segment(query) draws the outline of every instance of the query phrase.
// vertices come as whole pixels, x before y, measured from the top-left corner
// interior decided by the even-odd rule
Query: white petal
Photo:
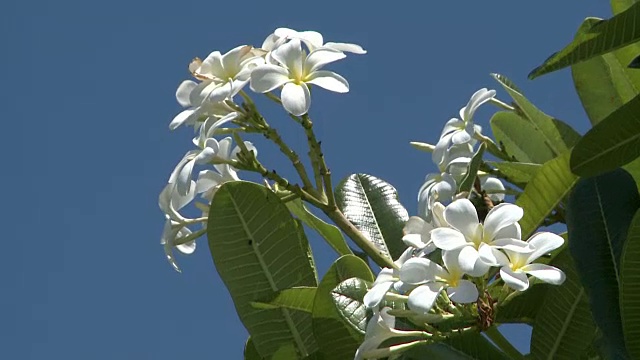
[[[327,42],[322,46],[329,48],[330,48],[344,52],[347,52],[357,54],[365,54],[368,52],[367,51],[363,49],[360,45],[348,43]]]
[[[435,273],[441,269],[440,265],[426,258],[411,258],[403,264],[399,271],[400,280],[404,282],[404,283],[416,285],[435,280]]]
[[[222,176],[214,171],[208,170],[204,170],[199,173],[198,178],[196,182],[196,193],[200,194],[209,190],[223,183],[223,179]]]
[[[288,71],[282,67],[270,64],[265,64],[255,68],[251,74],[250,87],[254,92],[263,93],[271,91],[281,86],[290,81]]]
[[[464,144],[470,142],[472,138],[470,134],[468,132],[464,131],[455,131],[452,136],[452,143],[457,145],[460,144]]]
[[[229,51],[223,55],[221,59],[222,65],[225,71],[225,75],[229,77],[234,77],[241,69],[240,64],[244,56],[248,54],[251,50],[251,46],[246,45],[242,45],[235,48]]]
[[[545,282],[555,285],[561,285],[565,281],[566,277],[564,273],[560,270],[552,266],[544,264],[530,264],[520,268],[520,270]]]
[[[209,77],[215,77],[219,79],[225,79],[224,69],[222,63],[222,55],[219,51],[215,51],[211,53],[203,60],[201,65],[197,72],[202,75]]]
[[[418,249],[423,249],[426,245],[427,244],[422,241],[422,236],[419,234],[407,234],[402,237],[402,241],[408,246]]]
[[[475,273],[478,272],[474,270],[476,267],[476,263],[480,260],[478,251],[472,246],[469,246],[462,248],[458,254],[458,263],[460,270],[468,274]]]
[[[467,105],[464,109],[464,111],[461,110],[461,115],[465,121],[471,121],[474,114],[478,107],[488,101],[495,96],[496,93],[495,90],[487,90],[486,87],[475,92],[472,96]]]
[[[465,128],[465,122],[456,118],[453,118],[446,122],[442,132],[440,136],[441,138],[448,134],[451,134],[456,131],[461,130]]]
[[[233,90],[232,88],[233,82],[224,82],[212,88],[208,95],[207,100],[214,103],[220,102],[225,99],[230,98]]]
[[[188,255],[192,254],[195,251],[196,247],[196,243],[195,241],[191,241],[184,244],[177,245],[176,248],[179,252],[183,254]]]
[[[283,38],[298,39],[302,40],[313,48],[322,46],[323,42],[323,36],[319,32],[311,31],[303,31],[299,32],[292,29],[286,28],[279,28],[274,31],[274,35]]]
[[[479,293],[475,284],[470,281],[466,280],[459,280],[457,287],[451,287],[447,288],[447,294],[451,300],[457,303],[472,303],[477,301]]]
[[[432,210],[432,221],[434,226],[437,227],[442,227],[449,226],[449,225],[444,218],[444,213],[445,207],[442,203],[438,202],[437,202],[433,205]]]
[[[423,232],[427,232],[432,229],[431,225],[421,218],[416,216],[411,216],[405,224],[403,231],[404,234],[422,234]]]
[[[416,288],[409,294],[408,301],[408,307],[413,311],[417,312],[421,314],[425,314],[429,312],[433,306],[439,294],[442,290],[445,284],[439,283],[427,283]]]
[[[183,111],[176,115],[169,125],[170,130],[174,130],[183,124],[190,124],[195,123],[199,114],[196,107],[193,109],[188,109]]]
[[[534,247],[534,251],[529,255],[528,260],[529,263],[542,256],[549,253],[554,250],[560,247],[564,244],[564,239],[558,235],[548,232],[540,232],[535,234],[527,241],[530,245]]]
[[[377,284],[366,293],[363,299],[363,303],[370,308],[375,308],[381,303],[390,287],[393,285],[393,282],[382,282],[384,283]]]
[[[450,145],[451,141],[452,134],[449,134],[442,136],[436,144],[434,150],[432,154],[432,161],[440,167],[442,167],[446,152]]]
[[[465,246],[470,245],[466,240],[462,233],[454,229],[442,227],[443,228],[438,228],[431,231],[431,239],[436,246],[441,249],[446,251],[458,249]]]
[[[515,239],[520,240],[521,238],[521,228],[518,222],[508,225],[497,231],[494,235],[494,239],[502,239],[506,238],[511,239]]]
[[[492,201],[496,202],[503,201],[505,197],[505,188],[501,181],[497,178],[488,176],[482,176],[480,180],[482,190],[489,192],[489,196]]]
[[[177,177],[176,186],[177,191],[180,195],[184,195],[188,194],[191,189],[191,176],[195,163],[193,160],[186,162],[179,172]]]
[[[500,269],[500,275],[503,281],[510,287],[516,290],[520,291],[524,291],[529,287],[529,283],[528,278],[526,273],[519,271],[514,271],[507,266],[505,266]]]
[[[448,224],[462,232],[466,237],[472,238],[476,233],[479,223],[477,212],[472,203],[467,199],[461,199],[453,202],[446,207],[444,213],[444,217]]]
[[[301,65],[304,53],[302,52],[300,40],[298,39],[294,39],[287,43],[286,43],[279,47],[274,51],[272,53],[273,58],[277,60],[281,64],[287,67],[291,71],[298,71],[303,69],[292,69],[291,66],[297,67],[299,63]]]
[[[430,191],[435,195],[435,199],[445,202],[452,200],[455,194],[457,187],[455,180],[451,174],[447,173],[441,173],[441,181],[436,182]]]
[[[307,57],[305,63],[305,73],[310,74],[314,72],[324,66],[332,62],[342,59],[346,57],[346,55],[340,51],[326,48],[320,48],[311,52]]]
[[[283,106],[288,112],[296,116],[300,116],[307,113],[310,107],[310,93],[308,87],[303,82],[300,86],[294,83],[287,83],[283,88],[281,94],[281,98]]]
[[[336,92],[341,93],[345,93],[349,91],[349,85],[346,79],[339,75],[330,71],[326,71],[320,70],[314,72],[307,78],[306,83],[313,84],[321,87],[327,90]]]
[[[388,268],[382,268],[373,284],[373,286],[386,282],[392,282],[396,280],[396,278],[394,275],[394,269]]]
[[[190,95],[192,91],[196,88],[197,84],[193,81],[189,80],[184,80],[179,86],[176,92],[176,96],[178,103],[184,107],[188,107],[192,105],[190,101]],[[194,104],[197,105],[199,104]]]
[[[491,266],[505,266],[509,264],[509,260],[507,256],[495,247],[482,243],[478,250],[479,256],[482,261]]]
[[[533,252],[535,248],[527,242],[521,240],[515,239],[503,238],[505,239],[499,239],[494,241],[490,243],[490,246],[497,248],[506,250],[510,253],[514,252],[522,254],[529,254]]]
[[[502,203],[492,208],[487,215],[484,222],[484,237],[485,241],[490,241],[494,239],[497,232],[506,226],[512,225],[521,219],[523,215],[523,209],[517,205],[506,203]]]

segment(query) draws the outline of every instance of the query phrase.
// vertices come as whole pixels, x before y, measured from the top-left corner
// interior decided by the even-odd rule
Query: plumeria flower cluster
[[[395,264],[397,268],[382,269],[372,287],[364,297],[364,304],[373,310],[374,315],[367,328],[365,340],[359,349],[356,358],[366,358],[379,352],[380,343],[392,337],[405,336],[416,336],[415,331],[402,331],[394,329],[395,319],[389,312],[385,300],[404,303],[411,314],[406,317],[426,323],[436,323],[448,315],[443,308],[434,306],[439,298],[455,307],[476,303],[481,295],[477,286],[494,285],[501,282],[506,286],[517,291],[527,290],[530,285],[529,276],[550,284],[559,285],[565,281],[565,275],[561,270],[549,265],[534,262],[538,259],[563,245],[563,238],[550,232],[538,232],[525,241],[521,240],[521,229],[518,221],[523,217],[523,209],[514,204],[502,203],[492,208],[481,223],[475,206],[467,199],[458,199],[446,206],[438,202],[434,203],[432,220],[426,221],[420,217],[411,217],[405,226],[403,240],[408,247]],[[490,278],[490,268],[498,268],[497,275]],[[436,249],[440,249],[440,257],[433,256]]]
[[[434,202],[446,203],[451,201],[456,193],[457,187],[467,173],[468,167],[474,153],[474,147],[477,142],[475,135],[481,133],[482,127],[474,123],[473,116],[480,106],[494,98],[496,91],[484,88],[474,92],[467,105],[460,109],[459,113],[460,119],[452,118],[446,123],[439,140],[432,151],[432,159],[439,171],[426,176],[425,181],[419,191],[418,198],[419,215],[430,219]],[[490,198],[495,202],[503,201],[505,188],[498,178],[482,175],[480,179],[482,189],[490,194]]]
[[[331,71],[323,70],[324,66],[346,57],[345,52],[360,54],[367,52],[358,45],[346,43],[325,42],[321,34],[314,31],[297,31],[285,28],[279,28],[266,38],[261,47],[246,45],[237,46],[225,53],[214,51],[203,60],[196,58],[188,66],[193,79],[182,81],[176,92],[176,99],[184,109],[169,124],[171,131],[185,125],[193,128],[196,135],[193,140],[196,149],[188,151],[175,167],[159,197],[159,206],[166,218],[161,240],[167,259],[176,270],[180,271],[173,254],[174,248],[184,254],[192,254],[196,246],[195,240],[205,232],[209,206],[215,192],[225,182],[240,180],[233,165],[238,159],[238,153],[243,149],[257,155],[257,149],[248,141],[234,147],[231,136],[220,139],[216,137],[226,126],[244,125],[249,121],[246,108],[236,103],[235,98],[239,95],[246,99],[250,99],[243,89],[248,88],[257,93],[268,93],[280,88],[279,100],[286,111],[295,116],[302,116],[308,112],[311,104],[310,87],[314,85],[339,93],[349,92],[349,85],[346,79]],[[195,204],[201,211],[201,217],[189,218],[180,212],[198,196],[203,200]],[[195,225],[201,226],[199,231],[191,229]],[[197,173],[196,167],[204,167]]]

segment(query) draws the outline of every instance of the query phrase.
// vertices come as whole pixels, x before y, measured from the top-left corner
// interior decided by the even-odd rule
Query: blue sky
[[[327,41],[355,42],[370,51],[364,56],[353,55],[329,68],[348,78],[352,89],[347,95],[314,90],[311,113],[336,180],[356,171],[381,177],[395,185],[405,206],[415,215],[417,191],[425,174],[435,169],[428,155],[410,148],[409,140],[435,142],[445,121],[455,115],[477,88],[499,86],[488,74],[496,71],[510,77],[540,109],[573,125],[582,134],[589,124],[576,96],[567,70],[529,82],[525,77],[530,70],[570,40],[584,16],[610,17],[608,2],[591,0],[524,2],[511,1],[367,2],[328,1],[304,4],[299,1],[246,2],[184,1],[6,1],[0,5],[0,38],[4,47],[0,62],[3,131],[0,135],[3,198],[4,255],[0,264],[3,294],[0,298],[0,359],[160,359],[241,358],[246,334],[211,261],[205,240],[193,256],[178,258],[184,273],[175,273],[165,260],[159,241],[164,219],[157,207],[157,197],[173,167],[189,148],[191,135],[185,128],[170,133],[168,123],[180,109],[174,98],[176,86],[188,77],[187,66],[191,58],[243,44],[259,45],[277,27],[322,31]],[[264,111],[294,146],[301,147],[305,140],[280,109],[270,105]],[[279,169],[287,165],[273,147],[261,146],[263,139],[254,139],[263,162]],[[315,241],[318,264],[326,270],[333,254]],[[488,120],[494,109],[487,105],[475,118],[489,133]],[[526,346],[526,334],[516,331],[519,345]],[[505,92],[498,90],[499,98],[508,101]]]

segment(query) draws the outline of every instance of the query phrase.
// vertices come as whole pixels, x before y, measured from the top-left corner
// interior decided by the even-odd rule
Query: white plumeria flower
[[[451,174],[454,179],[457,183],[461,182],[467,173],[469,165],[473,156],[473,146],[467,142],[463,144],[455,144],[446,150],[442,163],[439,166],[441,171]]]
[[[440,139],[436,145],[433,154],[433,160],[436,164],[440,164],[443,160],[445,151],[453,144],[473,143],[473,136],[475,132],[481,132],[481,127],[473,123],[473,117],[476,110],[483,104],[487,102],[495,96],[495,90],[489,90],[482,88],[474,93],[466,106],[461,109],[459,113],[461,119],[453,118],[446,123],[441,135]]]
[[[381,270],[373,284],[372,288],[366,293],[363,299],[363,303],[369,308],[375,309],[383,301],[386,294],[392,287],[397,291],[403,292],[406,289],[404,284],[399,279],[399,269],[383,268]],[[399,268],[409,259],[412,257],[413,249],[408,247],[394,264]]]
[[[430,174],[425,177],[425,182],[419,190],[418,193],[418,214],[426,219],[430,219],[430,215],[434,202],[448,202],[452,200],[457,188],[456,182],[452,175],[446,172],[443,172],[439,174]]]
[[[173,254],[173,249],[175,248],[180,252],[186,255],[190,255],[195,251],[196,245],[195,240],[193,240],[184,244],[175,245],[175,241],[180,238],[183,238],[191,234],[190,230],[167,218],[161,238],[161,244],[163,246],[167,259],[176,271],[181,272]]]
[[[494,248],[508,249],[516,252],[529,253],[533,250],[529,244],[521,240],[521,229],[518,221],[523,217],[523,209],[516,205],[507,203],[500,204],[492,208],[487,215],[482,225],[479,221],[476,209],[468,199],[460,199],[453,202],[446,207],[444,213],[444,218],[451,228],[440,227],[431,231],[431,239],[437,247],[445,251],[459,250],[458,260],[461,268],[464,272],[472,276],[483,276],[488,270],[491,265],[479,258],[479,251],[482,247],[487,246]]]
[[[560,270],[550,265],[535,263],[531,263],[540,257],[560,247],[564,244],[564,239],[558,235],[548,232],[541,232],[534,235],[526,241],[534,248],[533,252],[527,253],[516,252],[506,248],[502,249],[506,255],[498,251],[490,251],[491,249],[481,249],[480,255],[483,260],[490,263],[495,266],[502,266],[500,270],[500,277],[508,286],[516,290],[521,291],[528,289],[529,285],[528,275],[538,278],[544,282],[556,285],[560,285],[565,281],[566,275]]]
[[[494,202],[499,202],[504,201],[505,195],[505,188],[502,182],[498,178],[490,176],[480,176],[480,185],[482,190],[487,192],[490,199]]]
[[[159,196],[159,207],[168,218],[174,221],[182,223],[189,220],[180,214],[179,211],[193,200],[195,196],[195,183],[192,182],[189,193],[182,195],[177,192],[177,191],[175,182],[169,182],[161,192]]]
[[[359,347],[356,352],[354,360],[368,359],[367,352],[377,349],[383,342],[391,338],[398,337],[421,337],[425,335],[419,331],[407,331],[395,329],[395,317],[388,314],[390,307],[385,307],[378,312],[374,312],[374,316],[368,322],[363,343]]]
[[[430,239],[430,231],[435,228],[432,224],[417,216],[412,216],[405,224],[403,231],[404,235],[402,239],[405,244],[418,250],[419,250],[418,256],[426,255],[434,251],[436,247]]]
[[[183,124],[192,126],[198,123],[199,119],[212,117],[219,119],[234,113],[236,117],[237,115],[234,110],[224,102],[214,102],[208,101],[200,86],[196,82],[189,80],[185,80],[179,86],[176,93],[176,97],[180,105],[187,108],[174,117],[169,126],[172,131]]]
[[[411,291],[408,298],[408,305],[411,310],[421,314],[427,314],[431,309],[441,291],[446,288],[447,294],[451,300],[457,303],[471,303],[476,301],[478,297],[478,291],[475,285],[470,281],[462,278],[465,273],[459,266],[458,259],[459,255],[457,251],[444,251],[442,257],[445,268],[434,262],[425,258],[413,258],[407,261],[400,270],[400,279],[407,284],[420,285]]]
[[[302,49],[300,39],[294,39],[278,48],[270,54],[281,66],[266,64],[256,67],[251,74],[251,89],[256,92],[263,93],[269,92],[282,86],[281,99],[284,108],[293,115],[299,116],[307,113],[311,102],[308,84],[313,84],[334,92],[345,93],[349,91],[349,85],[346,79],[336,73],[329,71],[319,70],[325,65],[344,58],[345,56],[342,52],[326,48],[319,48],[306,55]]]
[[[287,28],[277,28],[273,34],[276,39],[299,39],[304,42],[310,51],[320,48],[327,48],[335,50],[357,54],[365,54],[368,52],[359,45],[349,43],[325,42],[321,33],[314,31],[300,31],[302,32]]]

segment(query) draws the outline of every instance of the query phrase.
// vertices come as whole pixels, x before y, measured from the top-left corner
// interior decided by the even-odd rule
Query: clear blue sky
[[[532,81],[525,80],[528,72],[569,40],[585,16],[610,17],[609,2],[592,0],[522,2],[506,1],[371,2],[325,1],[317,3],[294,1],[228,2],[210,1],[30,1],[6,0],[0,6],[0,96],[2,185],[3,256],[0,262],[0,359],[241,359],[246,334],[211,261],[205,240],[193,256],[178,258],[184,273],[178,274],[166,262],[159,241],[164,219],[157,206],[157,197],[173,167],[189,147],[190,133],[185,128],[171,133],[167,124],[180,109],[174,97],[177,85],[188,77],[187,66],[191,58],[249,43],[257,46],[277,27],[322,31],[327,41],[358,42],[370,52],[364,56],[351,55],[330,67],[350,80],[351,92],[344,95],[314,90],[311,116],[315,119],[327,159],[336,179],[358,171],[379,176],[395,185],[405,206],[415,215],[417,191],[425,174],[434,170],[430,157],[409,147],[411,139],[435,143],[443,123],[455,114],[477,88],[499,86],[488,75],[495,71],[509,76],[536,105],[584,133],[589,124],[576,96],[567,70]],[[270,106],[266,112],[272,123],[280,125],[294,147],[305,142],[281,110]],[[286,164],[276,151],[257,139],[261,160],[278,169]],[[314,241],[322,272],[333,255]],[[493,109],[486,107],[475,118],[490,133],[487,120]],[[503,91],[497,92],[502,100],[509,100]],[[519,345],[527,346],[520,331]]]

